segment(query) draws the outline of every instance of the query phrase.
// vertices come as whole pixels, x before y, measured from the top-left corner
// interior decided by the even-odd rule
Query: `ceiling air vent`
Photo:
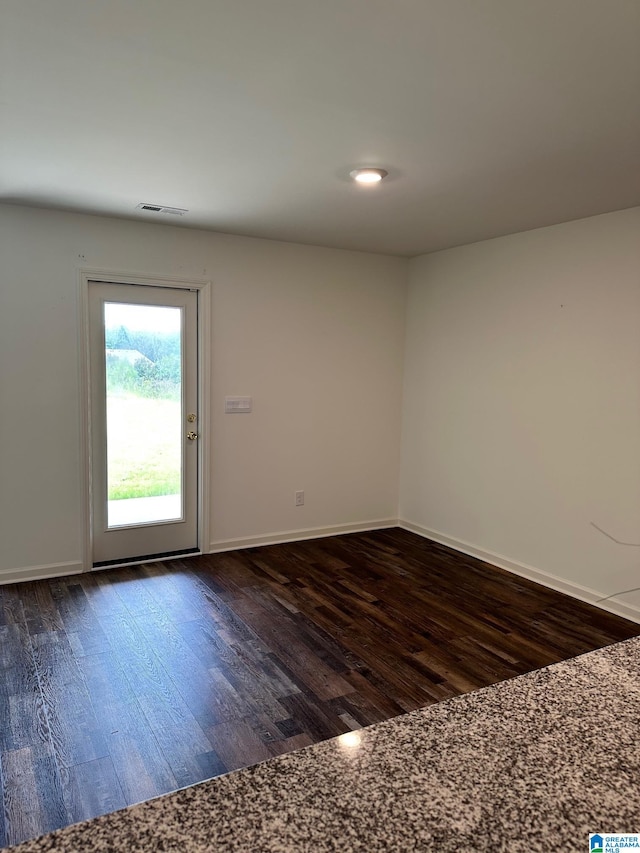
[[[168,214],[181,216],[188,212],[188,210],[177,208],[143,203],[137,205],[137,209],[149,212]]]

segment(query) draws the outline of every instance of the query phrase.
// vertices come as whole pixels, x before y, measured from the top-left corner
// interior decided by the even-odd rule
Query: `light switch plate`
[[[252,397],[248,396],[225,396],[225,413],[248,413],[252,412]]]

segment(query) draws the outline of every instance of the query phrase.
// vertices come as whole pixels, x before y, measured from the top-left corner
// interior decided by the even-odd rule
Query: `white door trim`
[[[210,371],[211,355],[210,332],[211,304],[211,284],[209,280],[180,278],[112,270],[81,268],[79,273],[78,328],[78,367],[80,428],[79,433],[80,468],[81,524],[82,559],[83,571],[90,571],[93,567],[93,545],[92,536],[90,419],[89,330],[89,281],[196,290],[198,294],[198,357],[199,363],[198,386],[200,450],[198,476],[199,502],[198,527],[198,547],[201,552],[209,551],[211,429],[210,422]]]

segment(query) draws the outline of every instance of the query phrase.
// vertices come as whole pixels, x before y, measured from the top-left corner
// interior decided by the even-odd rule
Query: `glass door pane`
[[[182,340],[182,307],[104,302],[106,387],[108,528],[183,520]]]

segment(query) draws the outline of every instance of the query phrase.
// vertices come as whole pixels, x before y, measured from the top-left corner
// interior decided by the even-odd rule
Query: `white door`
[[[177,288],[89,282],[90,411],[92,552],[94,567],[198,550],[198,435],[197,292]]]

